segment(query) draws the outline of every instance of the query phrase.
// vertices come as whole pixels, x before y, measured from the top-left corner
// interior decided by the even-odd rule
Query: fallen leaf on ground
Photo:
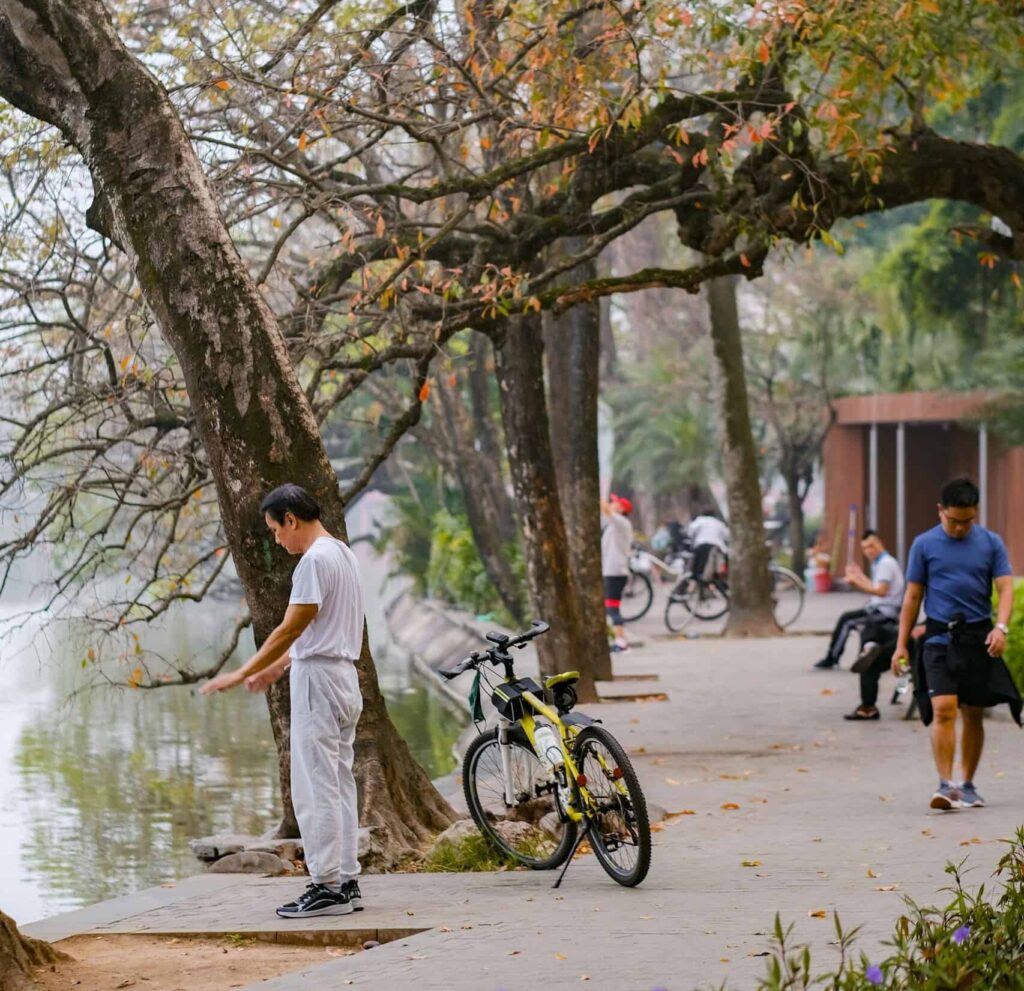
[[[685,809],[675,812],[671,812],[666,815],[665,819],[672,819],[684,816],[696,815],[696,811],[691,809]]]
[[[590,979],[589,975],[584,974],[580,976],[580,980],[583,981],[589,981]]]
[[[828,872],[822,870],[818,870],[816,873],[821,877],[827,879],[829,876]]]
[[[664,824],[659,822],[650,824],[650,832],[660,832],[664,830]]]
[[[798,773],[809,773],[809,769],[808,768],[804,768],[800,767],[802,768],[797,768]]]
[[[899,884],[888,884],[886,885],[879,886],[875,889],[883,892],[887,892],[899,890]]]
[[[451,931],[450,927],[444,926],[440,927],[439,931],[443,933],[447,933],[451,932]]]
[[[768,804],[768,799],[759,797],[754,797],[749,800],[753,803],[764,804]]]
[[[555,952],[555,958],[560,961],[566,960],[566,954],[559,952]]]
[[[665,778],[666,783],[674,786],[678,786],[680,782],[678,780],[668,777]]]
[[[741,807],[736,803],[728,802],[723,804],[719,807],[723,810],[736,810]]]
[[[422,960],[430,958],[426,955],[413,954],[408,957],[408,959],[413,960]]]
[[[829,688],[822,688],[820,694],[823,696],[830,696],[834,694],[833,690]]]
[[[745,860],[740,863],[744,867],[757,867],[762,865],[760,860]]]
[[[720,960],[721,963],[726,963],[730,962],[730,958],[725,957],[721,957]]]
[[[720,774],[719,777],[722,780],[739,780],[741,779],[739,775],[727,774]]]
[[[350,955],[352,955],[353,951],[345,948],[329,946],[325,946],[325,950],[326,954],[332,957],[344,957]]]
[[[507,955],[517,955],[521,952],[517,949],[512,950],[508,951]]]
[[[808,910],[808,917],[815,918],[826,918],[826,910],[822,909],[816,910]]]
[[[872,878],[877,878],[878,876],[871,867],[868,867],[866,873],[867,877]]]

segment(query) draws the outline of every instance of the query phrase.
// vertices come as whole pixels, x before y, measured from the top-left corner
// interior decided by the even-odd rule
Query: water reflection
[[[262,833],[276,821],[279,806],[275,754],[264,700],[240,691],[205,699],[192,688],[173,687],[144,691],[105,687],[72,695],[79,682],[82,647],[69,636],[60,641],[51,634],[45,651],[8,653],[0,671],[0,774],[2,853],[0,857],[0,890],[7,912],[17,905],[17,921],[24,922],[185,876],[198,870],[187,840],[219,831]],[[433,777],[453,768],[452,748],[462,722],[409,674],[408,660],[392,650],[380,649],[378,662],[391,716],[416,757]],[[188,636],[200,649],[212,649],[223,617],[215,607],[192,607],[187,627],[179,624],[172,636],[180,648]]]

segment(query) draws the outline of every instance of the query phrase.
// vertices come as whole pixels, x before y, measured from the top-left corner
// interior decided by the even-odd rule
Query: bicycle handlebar
[[[511,659],[508,652],[511,647],[523,648],[528,641],[549,631],[551,627],[546,622],[534,619],[530,630],[512,637],[502,633],[490,632],[485,637],[496,645],[484,651],[475,651],[452,668],[438,668],[438,674],[447,680],[452,680],[468,670],[476,667],[486,659],[496,665],[500,663],[511,664]]]

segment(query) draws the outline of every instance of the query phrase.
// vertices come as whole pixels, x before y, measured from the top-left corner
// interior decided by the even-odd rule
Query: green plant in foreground
[[[458,842],[444,842],[437,847],[424,862],[422,869],[427,872],[499,871],[519,866],[515,860],[498,850],[481,834],[466,836]]]
[[[1024,826],[1007,842],[1008,850],[999,861],[994,876],[996,887],[991,893],[981,884],[974,893],[964,888],[963,864],[947,864],[946,871],[952,878],[950,903],[944,908],[922,907],[906,898],[907,912],[896,921],[893,938],[885,944],[893,950],[886,958],[873,962],[863,951],[855,957],[851,947],[859,929],[844,931],[837,914],[834,919],[839,948],[839,964],[834,971],[814,975],[808,946],[791,947],[792,926],[784,928],[778,914],[775,921],[774,950],[767,976],[758,983],[759,991],[821,987],[844,991],[866,991],[877,988],[911,991],[949,991],[972,988],[984,991],[1020,991],[1024,988]]]

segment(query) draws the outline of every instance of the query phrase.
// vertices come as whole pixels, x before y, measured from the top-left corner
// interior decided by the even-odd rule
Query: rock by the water
[[[275,854],[264,851],[249,851],[232,853],[219,859],[206,868],[209,873],[244,873],[248,874],[277,875],[289,874],[293,872],[292,865]]]
[[[239,834],[216,834],[208,837],[190,840],[189,845],[194,855],[201,860],[212,861],[229,854],[241,852],[249,845],[260,842],[256,837]]]
[[[480,835],[480,831],[472,819],[461,819],[454,823],[436,837],[427,856],[432,856],[444,845],[449,845],[457,846],[470,837]]]

